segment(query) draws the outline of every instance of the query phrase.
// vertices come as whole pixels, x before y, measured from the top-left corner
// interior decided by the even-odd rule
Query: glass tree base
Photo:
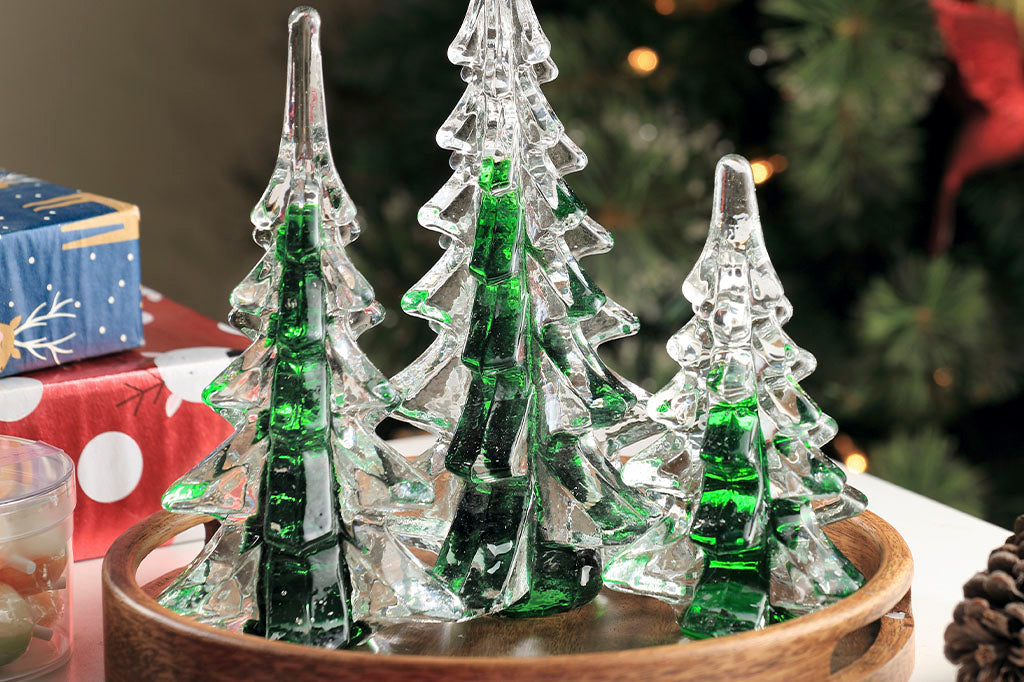
[[[575,655],[569,670],[575,678],[646,679],[668,678],[704,682],[764,678],[764,671],[778,671],[777,679],[798,678],[821,679],[854,665],[865,674],[903,670],[905,675],[885,679],[906,679],[913,661],[914,621],[909,591],[913,566],[907,546],[894,529],[871,512],[838,523],[829,534],[840,551],[865,572],[871,589],[855,600],[839,600],[826,619],[811,615],[818,627],[795,627],[802,619],[743,635],[751,643],[742,659],[722,653],[736,646],[730,637],[687,642],[681,633],[672,606],[655,599],[604,589],[584,607],[542,618],[518,619],[486,617],[460,623],[423,622],[378,626],[369,641],[353,650],[333,650],[292,645],[201,626],[195,618],[168,618],[167,611],[151,600],[179,575],[179,568],[140,589],[134,568],[140,560],[159,560],[161,545],[204,519],[160,512],[135,526],[112,545],[106,561],[108,579],[104,583],[105,625],[119,636],[105,640],[107,672],[111,679],[156,679],[171,668],[182,679],[206,679],[211,669],[224,669],[225,661],[231,661],[231,676],[240,679],[274,679],[286,676],[288,682],[319,682],[324,679],[468,679],[467,671],[485,668],[494,679],[555,679],[551,656]],[[866,622],[867,613],[907,614]],[[657,656],[644,654],[647,647],[658,647]]]
[[[542,542],[538,544],[536,561],[533,567],[532,586],[527,595],[498,615],[508,617],[521,618],[545,616],[578,608],[588,603],[597,596],[602,586],[600,558],[596,550],[578,550],[555,543]]]

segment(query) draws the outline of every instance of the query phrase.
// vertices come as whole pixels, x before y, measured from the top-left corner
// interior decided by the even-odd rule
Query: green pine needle
[[[942,80],[936,58],[941,51],[927,0],[763,0],[762,11],[782,21],[783,27],[766,32],[769,53],[781,61],[775,77],[784,100],[781,147],[792,158],[786,182],[812,208],[853,220],[867,207],[901,200],[916,184],[913,166],[922,154],[921,135],[916,123],[924,115]],[[864,235],[841,233],[835,236],[841,241],[855,242]]]
[[[931,427],[912,434],[905,432],[898,433],[889,440],[870,449],[870,471],[886,480],[976,516],[984,516],[987,485],[980,470],[956,456],[956,443],[935,428]]]
[[[876,391],[893,414],[905,414],[919,417],[955,413],[968,402],[985,403],[1003,396],[1017,384],[1015,372],[1007,371],[1008,350],[1003,345],[1003,335],[996,332],[1000,322],[991,305],[991,295],[984,272],[980,268],[956,266],[946,257],[927,260],[911,257],[906,259],[887,278],[877,277],[869,285],[858,306],[856,333],[861,341],[864,361],[876,379],[863,387]]]

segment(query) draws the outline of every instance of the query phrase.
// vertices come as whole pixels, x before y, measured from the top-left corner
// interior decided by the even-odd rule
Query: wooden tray
[[[910,591],[913,562],[905,542],[893,528],[871,512],[830,526],[827,533],[869,579],[864,588],[842,602],[813,614],[755,632],[702,641],[680,643],[672,609],[657,600],[605,590],[594,602],[574,612],[533,620],[480,619],[466,623],[397,626],[378,632],[382,652],[327,650],[262,639],[205,626],[160,607],[153,598],[181,569],[141,588],[136,581],[137,567],[149,553],[177,534],[209,519],[158,512],[132,527],[113,544],[103,564],[104,643],[107,679],[116,682],[178,680],[303,682],[316,680],[457,682],[551,680],[588,682],[757,680],[761,682],[907,680],[912,669],[914,654]]]

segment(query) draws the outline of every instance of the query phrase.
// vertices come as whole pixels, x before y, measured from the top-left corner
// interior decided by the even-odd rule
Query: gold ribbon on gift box
[[[62,233],[79,231],[102,227],[110,227],[114,229],[62,244],[62,250],[71,250],[106,244],[135,240],[139,239],[139,223],[140,215],[138,207],[125,202],[85,192],[76,192],[70,194],[24,204],[22,208],[30,208],[36,212],[61,208],[84,203],[96,203],[113,208],[116,212],[97,216],[61,225],[60,229]]]

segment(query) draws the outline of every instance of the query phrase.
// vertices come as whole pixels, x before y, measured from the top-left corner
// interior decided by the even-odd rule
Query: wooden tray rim
[[[590,668],[605,661],[610,665],[641,655],[650,663],[672,660],[685,649],[686,653],[708,657],[727,657],[738,653],[770,632],[778,639],[800,639],[808,641],[838,639],[828,633],[849,633],[883,617],[909,592],[913,575],[913,560],[905,541],[892,526],[870,510],[835,525],[854,524],[864,533],[879,543],[879,565],[875,573],[860,590],[838,603],[811,614],[755,631],[709,639],[614,651],[548,655],[533,657],[468,657],[415,654],[383,654],[361,651],[325,649],[238,633],[203,624],[164,608],[138,586],[136,574],[142,559],[173,536],[212,519],[202,516],[181,515],[160,511],[135,524],[114,542],[103,561],[102,574],[104,601],[116,596],[146,618],[156,620],[162,627],[177,631],[186,636],[198,634],[222,646],[251,651],[255,654],[319,660],[324,662],[373,664],[394,669],[421,669],[425,666],[452,667],[476,667],[483,663],[528,669],[541,664],[568,664],[585,658]]]

